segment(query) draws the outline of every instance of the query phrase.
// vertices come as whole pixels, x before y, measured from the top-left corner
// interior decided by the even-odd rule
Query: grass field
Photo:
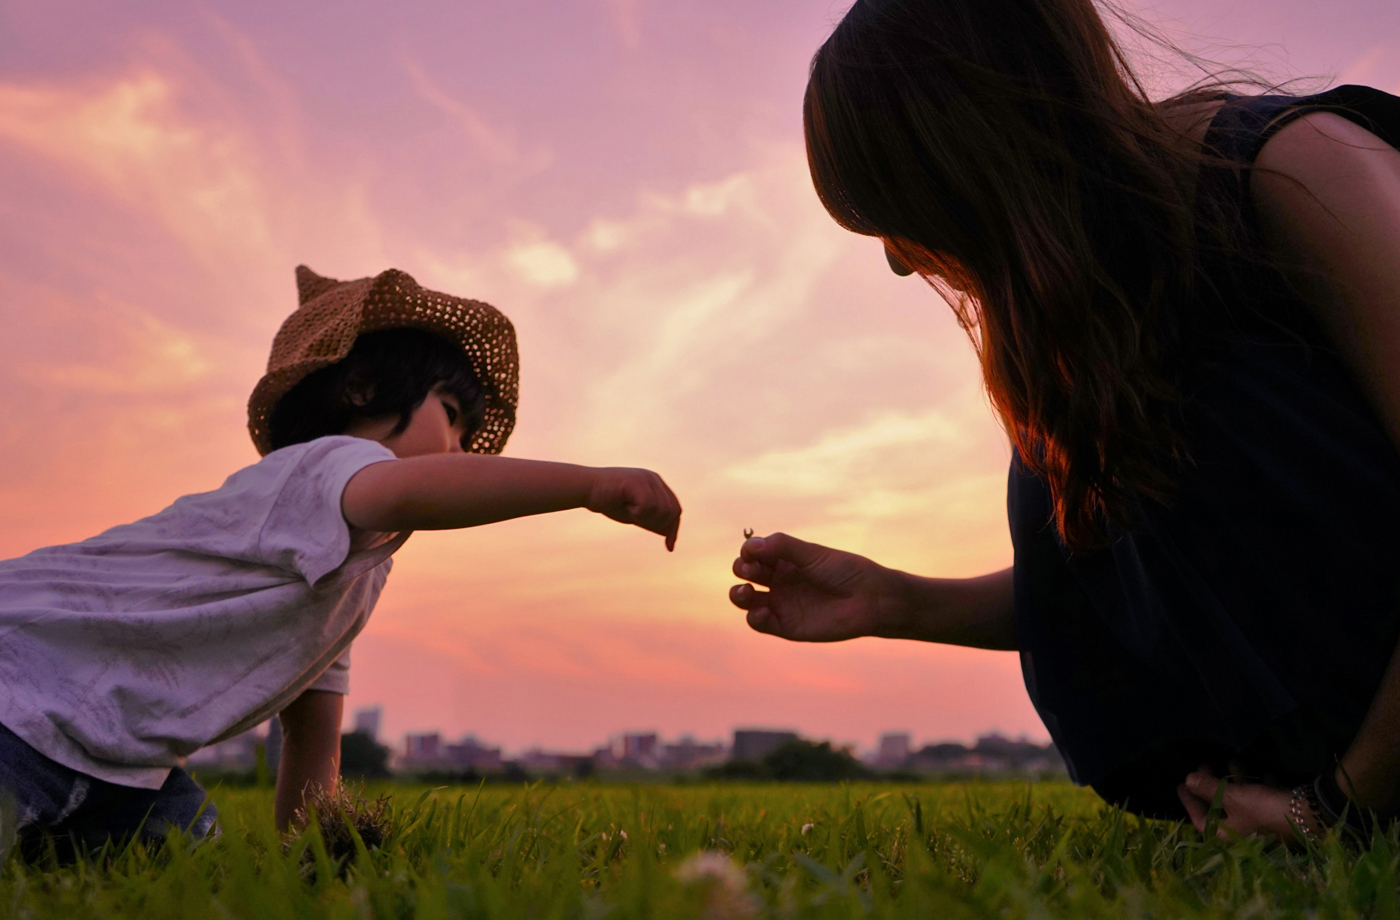
[[[397,834],[380,850],[361,853],[354,866],[340,875],[315,833],[284,850],[270,824],[270,791],[254,789],[215,790],[224,828],[221,839],[195,847],[171,846],[154,855],[137,848],[69,868],[44,870],[9,859],[0,878],[0,916],[73,920],[99,917],[186,918],[601,918],[888,917],[1355,917],[1400,918],[1396,879],[1400,848],[1392,838],[1358,854],[1333,841],[1316,853],[1291,853],[1250,841],[1220,844],[1182,826],[1142,821],[1102,807],[1093,795],[1065,784],[638,786],[580,785],[427,789],[388,785],[397,818]]]

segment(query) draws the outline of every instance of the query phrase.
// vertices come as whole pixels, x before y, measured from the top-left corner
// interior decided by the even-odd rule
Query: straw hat
[[[271,451],[270,419],[277,402],[308,374],[344,359],[361,333],[406,326],[435,333],[459,345],[488,392],[482,428],[473,437],[469,450],[474,453],[499,454],[513,428],[518,400],[518,353],[513,325],[502,313],[486,303],[425,290],[407,273],[392,268],[374,277],[345,282],[321,276],[302,264],[296,270],[300,306],[282,325],[274,339],[266,373],[255,387],[248,404],[249,430],[258,451],[265,455]]]

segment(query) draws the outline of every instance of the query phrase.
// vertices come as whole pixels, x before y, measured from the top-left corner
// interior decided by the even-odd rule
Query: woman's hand
[[[1231,783],[1226,784],[1218,833],[1222,839],[1230,839],[1230,835],[1274,837],[1288,844],[1296,844],[1298,840],[1291,809],[1292,798],[1291,791],[1258,784]],[[1207,814],[1223,781],[1214,776],[1209,769],[1203,767],[1189,775],[1178,789],[1178,795],[1198,831],[1205,832]],[[1309,811],[1306,815],[1310,822],[1309,829],[1320,835],[1326,831]]]
[[[746,539],[732,568],[735,575],[769,590],[759,592],[751,583],[731,587],[730,599],[736,606],[747,611],[747,620],[752,629],[795,641],[828,642],[874,635],[893,635],[903,606],[899,597],[898,573],[857,555],[798,540],[784,533]]]
[[[637,526],[665,537],[667,551],[673,551],[677,537],[682,509],[678,499],[658,474],[644,469],[620,468],[601,468],[595,470],[586,505],[588,510],[602,514],[615,521]]]

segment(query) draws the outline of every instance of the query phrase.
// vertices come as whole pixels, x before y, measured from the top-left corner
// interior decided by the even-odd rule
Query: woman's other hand
[[[733,586],[729,599],[738,607],[747,611],[747,620],[752,629],[795,641],[826,642],[876,635],[895,635],[903,606],[899,596],[899,574],[864,557],[805,542],[782,533],[746,539],[733,566],[734,575],[752,583]]]
[[[1292,796],[1290,791],[1263,785],[1229,782],[1224,791],[1218,834],[1225,840],[1232,835],[1273,837],[1294,845],[1298,839],[1291,810]],[[1208,813],[1223,781],[1204,767],[1188,775],[1178,790],[1178,795],[1198,831],[1205,832]],[[1307,816],[1311,823],[1308,828],[1318,834],[1326,832],[1309,812]]]

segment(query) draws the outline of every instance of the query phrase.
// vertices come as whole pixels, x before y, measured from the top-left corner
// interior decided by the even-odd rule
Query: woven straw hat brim
[[[374,277],[345,282],[319,276],[303,265],[296,268],[300,305],[275,335],[266,373],[256,385],[248,403],[248,430],[261,455],[271,452],[270,418],[279,400],[310,373],[344,359],[360,334],[391,328],[417,328],[439,335],[460,346],[488,394],[482,427],[474,434],[469,450],[474,453],[499,454],[514,427],[518,398],[519,359],[515,333],[510,320],[489,304],[424,289],[408,274],[393,268]]]

